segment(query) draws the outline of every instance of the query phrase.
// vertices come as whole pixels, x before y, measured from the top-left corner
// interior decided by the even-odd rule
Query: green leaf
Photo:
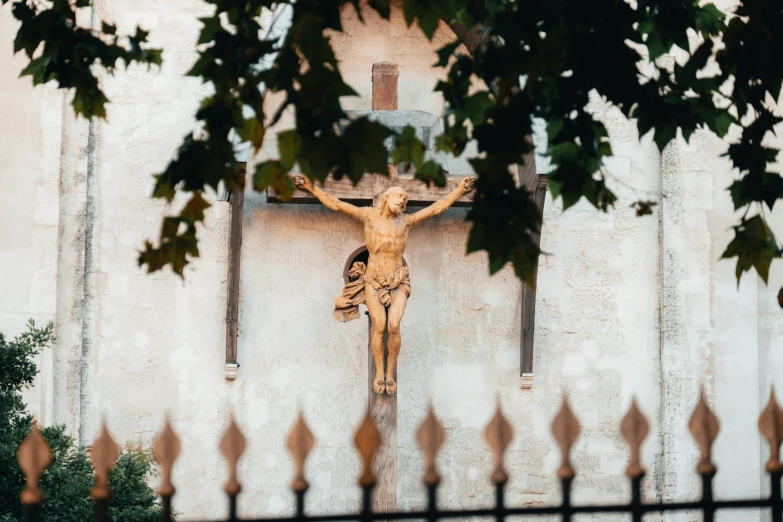
[[[776,173],[765,172],[761,173],[753,172],[734,182],[729,188],[730,193],[736,210],[740,209],[753,202],[765,202],[771,210],[777,200],[783,198],[783,177]]]
[[[710,129],[720,137],[724,137],[728,132],[732,124],[736,123],[736,119],[730,114],[728,110],[719,110],[713,119]]]
[[[199,58],[190,70],[186,74],[186,76],[199,77],[204,77],[209,72],[213,70],[215,66],[216,52],[215,47],[211,47],[199,53]]]
[[[418,14],[417,21],[419,26],[428,40],[431,40],[440,22],[440,17],[431,9],[420,10]]]
[[[30,61],[28,65],[22,70],[19,76],[23,77],[28,75],[33,77],[33,85],[44,83],[43,78],[48,58],[44,55]]]
[[[266,129],[260,121],[254,117],[255,118],[249,118],[244,120],[243,126],[239,129],[238,134],[243,140],[251,143],[253,148],[253,154],[257,153],[262,148]]]
[[[553,118],[548,121],[546,129],[547,135],[549,141],[553,141],[557,136],[563,127],[564,123],[563,118]]]
[[[415,178],[421,180],[429,186],[432,183],[439,187],[444,187],[446,183],[445,171],[438,163],[433,160],[428,160],[422,164],[420,168],[416,169]]]
[[[415,136],[415,128],[407,124],[401,132],[395,136],[394,147],[391,154],[392,162],[394,164],[404,163],[407,169],[412,163],[417,170],[421,168],[424,161],[425,145]]]
[[[701,32],[706,39],[709,36],[719,34],[725,27],[724,20],[726,15],[721,11],[711,2],[700,7],[695,22],[695,27],[697,31]]]
[[[93,92],[84,91],[80,89],[76,89],[72,103],[75,115],[77,116],[81,115],[87,119],[94,117],[105,119],[106,113],[105,104],[109,101],[101,91]]]
[[[286,201],[290,200],[294,192],[294,186],[292,180],[283,170],[278,161],[267,161],[257,165],[253,180],[253,186],[256,191],[262,192],[269,188],[274,189],[282,200]]]
[[[193,223],[203,221],[205,216],[204,211],[211,206],[206,202],[200,192],[194,192],[190,199],[180,213],[180,217]]]
[[[645,42],[648,49],[650,60],[655,60],[668,52],[671,47],[673,42],[669,41],[664,42],[660,34],[652,32],[654,33],[649,33]]]
[[[454,112],[459,120],[468,119],[475,125],[479,125],[485,121],[485,114],[488,109],[494,106],[495,102],[487,91],[480,91],[468,97],[464,100],[464,108]]]
[[[672,122],[661,124],[655,128],[655,130],[653,138],[658,150],[662,152],[669,143],[676,138],[677,130],[677,126],[675,122],[671,121]]]
[[[156,174],[154,178],[156,182],[152,195],[153,198],[166,199],[170,203],[176,195],[176,190],[169,182],[168,178],[161,174]]]
[[[223,30],[219,16],[209,17],[199,18],[203,25],[197,44],[197,45],[210,43],[214,40],[218,33]]]
[[[637,30],[640,34],[651,34],[654,30],[654,26],[651,20],[645,20],[638,23]]]
[[[416,0],[407,0],[403,2],[403,13],[404,19],[408,27],[412,25],[415,19],[416,13]]]
[[[368,4],[372,8],[380,15],[383,19],[388,20],[390,16],[390,5],[389,0],[369,0]]]
[[[548,148],[546,155],[550,157],[552,162],[556,165],[559,165],[568,162],[572,162],[577,160],[580,154],[580,147],[574,142],[565,142],[561,143],[551,144]]]
[[[446,44],[437,51],[438,61],[432,66],[436,67],[445,67],[448,65],[449,61],[456,51],[462,42],[459,40]]]
[[[146,41],[148,36],[149,36],[149,32],[141,29],[142,28],[138,27],[137,26],[135,36],[134,34],[133,39],[140,43],[141,43]]]
[[[359,182],[365,173],[386,173],[388,156],[384,141],[393,134],[391,130],[381,124],[363,117],[355,120],[345,129],[341,138],[341,143],[344,148],[347,162],[343,163],[341,170],[348,175],[354,184]]]
[[[754,267],[765,284],[768,280],[769,268],[772,260],[780,255],[773,237],[767,225],[761,216],[757,215],[747,220],[743,220],[740,225],[733,227],[735,234],[734,239],[730,242],[721,258],[730,258],[737,257],[736,274],[738,286],[742,274]]]
[[[286,173],[290,171],[296,163],[302,145],[302,141],[295,129],[278,133],[278,145],[280,157],[280,168]]]
[[[432,3],[422,0],[406,0],[403,4],[403,12],[405,20],[408,26],[411,26],[415,18],[418,25],[428,40],[431,40],[440,22],[440,17]]]

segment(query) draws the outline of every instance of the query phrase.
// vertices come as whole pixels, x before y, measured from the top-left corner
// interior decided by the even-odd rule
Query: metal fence
[[[427,509],[411,511],[373,512],[372,499],[375,480],[372,470],[373,459],[381,444],[381,434],[368,414],[356,432],[354,441],[363,469],[358,482],[363,492],[361,511],[341,514],[315,515],[305,512],[308,485],[304,473],[305,460],[316,442],[301,413],[287,438],[287,446],[293,460],[295,476],[291,486],[297,503],[294,516],[273,518],[241,519],[237,517],[236,503],[241,487],[237,479],[237,464],[245,449],[245,438],[233,418],[220,443],[220,449],[227,463],[229,478],[225,485],[229,508],[228,521],[253,520],[260,522],[323,522],[395,520],[417,519],[432,522],[441,519],[492,517],[501,522],[507,517],[559,516],[564,522],[579,514],[617,513],[630,515],[634,522],[643,520],[644,515],[650,513],[685,512],[700,513],[705,522],[713,521],[717,510],[757,508],[771,512],[773,522],[783,522],[783,503],[781,499],[781,476],[783,472],[780,450],[783,433],[783,411],[776,401],[773,390],[768,404],[759,417],[759,430],[770,446],[770,457],[766,465],[772,493],[766,498],[731,500],[716,500],[713,495],[713,478],[716,472],[711,456],[711,449],[719,431],[719,423],[702,395],[690,419],[689,429],[701,453],[695,471],[701,476],[702,496],[698,501],[682,502],[646,503],[642,501],[642,483],[645,472],[640,460],[640,447],[649,432],[649,423],[633,401],[619,429],[631,452],[626,472],[631,482],[631,497],[628,503],[584,506],[571,504],[571,486],[575,473],[570,461],[571,450],[580,432],[580,426],[565,397],[552,425],[552,432],[561,452],[561,463],[557,473],[562,489],[562,500],[559,505],[540,507],[515,507],[506,505],[504,498],[508,475],[504,467],[504,453],[512,438],[512,429],[498,407],[484,434],[495,459],[490,479],[495,484],[495,505],[478,509],[446,510],[438,508],[438,486],[440,479],[436,465],[437,455],[445,440],[444,430],[431,408],[417,432],[417,441],[423,453],[425,466],[423,482],[427,489]],[[45,500],[37,482],[51,459],[50,449],[34,425],[30,434],[19,448],[18,459],[28,481],[20,499],[26,506],[28,522],[36,521],[38,509]],[[119,456],[119,450],[105,426],[89,453],[95,472],[95,486],[92,491],[95,507],[95,520],[106,522],[110,497],[109,472]],[[171,481],[172,468],[180,452],[180,442],[167,419],[164,429],[154,440],[153,451],[161,473],[161,483],[158,490],[161,500],[163,521],[172,521],[171,508],[175,489]]]

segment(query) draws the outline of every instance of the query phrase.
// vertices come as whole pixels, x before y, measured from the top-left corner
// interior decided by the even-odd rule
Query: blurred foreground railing
[[[626,472],[631,482],[631,497],[629,503],[597,506],[575,506],[571,504],[571,486],[575,473],[570,461],[570,451],[580,432],[580,425],[565,399],[552,424],[552,433],[560,448],[562,458],[557,473],[562,489],[561,505],[542,507],[510,507],[505,505],[504,496],[508,475],[504,467],[504,454],[512,438],[512,429],[498,407],[484,434],[494,456],[494,468],[490,476],[496,491],[495,505],[481,509],[443,510],[438,508],[437,495],[440,478],[436,465],[436,457],[445,440],[445,432],[431,408],[417,432],[417,441],[423,453],[425,466],[423,482],[427,489],[428,501],[426,510],[378,513],[372,511],[372,497],[375,481],[372,471],[372,461],[381,444],[381,435],[368,414],[357,431],[354,440],[363,468],[358,482],[363,491],[362,509],[358,512],[333,515],[305,514],[305,498],[308,485],[304,475],[304,464],[315,443],[314,437],[300,414],[287,439],[287,446],[293,460],[295,476],[291,486],[296,498],[296,513],[289,517],[250,519],[266,522],[319,522],[395,520],[417,519],[432,522],[436,520],[475,517],[493,517],[499,522],[510,516],[559,515],[564,522],[577,514],[619,513],[631,515],[633,522],[641,521],[646,513],[679,512],[700,513],[705,522],[713,522],[716,510],[757,508],[771,512],[773,522],[783,522],[783,502],[781,498],[781,475],[783,471],[779,451],[783,437],[783,412],[775,399],[774,390],[758,422],[761,434],[770,444],[770,457],[766,465],[772,493],[768,498],[737,500],[716,500],[713,496],[712,480],[716,472],[711,456],[711,449],[719,431],[719,423],[702,395],[690,419],[689,428],[700,450],[696,471],[702,478],[702,495],[700,500],[690,502],[642,503],[642,483],[645,473],[640,460],[640,448],[649,431],[649,423],[633,401],[621,423],[620,430],[630,449],[629,463]],[[37,512],[44,500],[38,481],[51,459],[50,449],[35,425],[19,449],[18,460],[28,482],[20,498],[26,506],[28,522],[37,521]],[[92,494],[95,504],[95,521],[106,522],[110,497],[109,474],[120,453],[105,425],[90,451],[96,479]],[[171,481],[172,468],[180,452],[180,442],[167,419],[163,430],[154,441],[153,450],[161,472],[160,494],[164,521],[172,520],[171,507],[175,489]],[[228,521],[237,521],[236,504],[241,487],[237,479],[237,464],[245,449],[246,440],[232,416],[229,427],[220,442],[220,451],[227,461],[229,478],[225,485],[229,506]]]

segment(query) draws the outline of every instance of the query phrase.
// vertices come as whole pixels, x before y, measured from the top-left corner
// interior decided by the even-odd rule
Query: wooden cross
[[[408,192],[410,206],[426,206],[448,194],[459,182],[460,176],[448,176],[446,186],[441,188],[426,185],[410,176],[398,176],[398,166],[389,165],[389,177],[381,175],[364,176],[356,187],[346,177],[338,181],[328,177],[323,186],[328,192],[341,199],[359,206],[374,205],[381,194],[392,185],[400,186]],[[226,319],[226,380],[236,378],[238,368],[237,357],[237,344],[239,309],[239,282],[242,227],[242,212],[244,197],[242,187],[236,187],[230,198],[223,198],[231,203],[231,222],[229,238],[228,291]],[[531,388],[533,383],[534,335],[536,300],[536,290],[523,284],[522,291],[520,349],[520,388]],[[398,69],[395,64],[380,63],[373,66],[373,111],[384,111],[388,114],[399,113],[403,116],[405,111],[397,111],[397,89]],[[519,165],[519,183],[529,191],[543,214],[546,189],[546,176],[537,173],[534,154],[530,153],[525,159],[524,165]],[[296,189],[290,202],[301,204],[316,204],[320,203],[311,193]],[[453,206],[462,207],[470,206],[474,193],[469,193],[458,200]],[[272,190],[267,190],[269,202],[280,202],[278,195]],[[535,238],[536,246],[540,246],[540,233]],[[457,34],[461,34],[457,28],[453,28]],[[247,150],[242,155],[247,156]],[[537,278],[537,268],[534,283]],[[241,161],[248,161],[243,157]]]
[[[373,496],[373,511],[394,511],[396,507],[397,394],[388,395],[374,393],[372,384],[375,376],[374,361],[368,341],[368,379],[369,413],[382,435],[382,444],[372,466],[377,483]],[[426,206],[445,197],[457,187],[461,177],[449,176],[445,187],[428,186],[411,175],[398,175],[398,165],[388,165],[388,177],[380,174],[365,176],[355,187],[347,177],[337,181],[330,177],[321,185],[327,192],[340,199],[361,206],[376,205],[380,196],[390,187],[397,186],[407,190],[409,206]],[[418,130],[426,143],[434,138],[433,132],[428,127],[439,121],[437,117],[413,111],[398,111],[397,86],[399,72],[396,64],[379,63],[374,65],[372,71],[373,97],[371,118],[397,130],[407,123],[422,126]],[[318,200],[308,191],[296,190],[288,203],[301,204],[320,204]],[[454,206],[471,206],[472,192],[461,197]],[[283,202],[271,188],[267,193],[268,201]],[[372,331],[372,324],[368,323],[370,335]]]
[[[374,362],[368,341],[369,356],[368,377],[369,411],[373,419],[383,435],[383,443],[374,461],[373,472],[377,479],[377,484],[373,497],[373,510],[387,512],[396,510],[397,395],[375,394],[372,387],[374,375]],[[398,176],[398,166],[388,165],[388,177],[378,174],[363,177],[356,187],[346,178],[339,180],[328,178],[322,185],[331,195],[358,206],[375,205],[383,192],[392,186],[400,186],[408,192],[410,206],[426,206],[442,198],[456,188],[461,176],[448,176],[445,187],[428,186],[410,176]],[[237,343],[239,310],[240,268],[244,192],[238,185],[227,200],[231,202],[231,222],[229,240],[228,291],[226,321],[226,379],[235,379],[239,365],[237,359]],[[533,381],[533,342],[536,296],[535,290],[522,284],[522,330],[520,340],[520,375],[522,388],[531,388]],[[406,112],[398,110],[397,90],[398,68],[396,64],[381,63],[373,65],[372,73],[373,93],[372,109],[389,115]],[[525,166],[520,166],[519,181],[531,193],[543,213],[547,178],[536,173],[535,159],[532,153],[525,158]],[[296,189],[289,203],[307,204],[320,203],[308,192]],[[474,30],[466,35],[463,27],[452,27],[456,34],[466,38],[476,33],[471,39],[474,47],[480,44],[484,37]],[[461,197],[453,206],[466,207],[471,205],[473,192]],[[267,190],[269,202],[282,202],[274,190]],[[537,247],[540,242],[540,234],[535,237]],[[469,46],[469,52],[475,50]]]

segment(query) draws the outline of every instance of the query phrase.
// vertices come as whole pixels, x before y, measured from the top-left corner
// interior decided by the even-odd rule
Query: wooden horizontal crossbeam
[[[447,178],[446,187],[438,187],[432,184],[428,187],[424,182],[408,176],[387,176],[376,174],[371,176],[364,176],[356,186],[346,177],[336,180],[329,176],[325,182],[319,184],[323,190],[340,199],[358,206],[372,206],[375,199],[392,186],[402,187],[409,194],[408,206],[426,206],[444,197],[456,188],[463,176],[451,176]],[[283,201],[274,189],[270,188],[266,190],[268,202],[303,204],[321,204],[310,192],[296,189],[291,200]],[[459,198],[453,206],[458,207],[470,207],[473,200],[473,191]]]

